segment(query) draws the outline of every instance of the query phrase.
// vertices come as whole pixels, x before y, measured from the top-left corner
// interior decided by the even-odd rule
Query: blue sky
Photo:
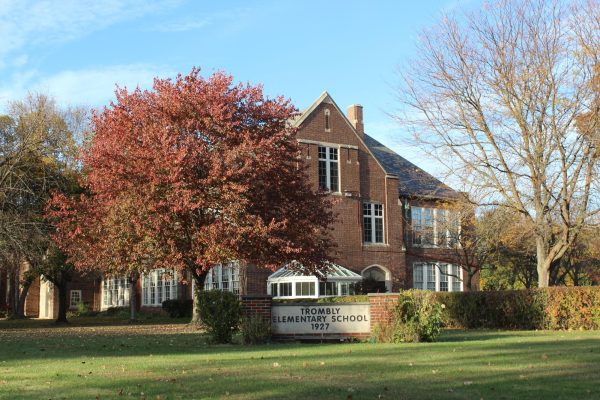
[[[0,0],[0,111],[8,101],[21,98],[29,91],[41,91],[53,95],[60,103],[97,107],[108,103],[113,97],[115,84],[132,88],[136,86],[149,87],[154,76],[166,77],[188,73],[193,66],[201,66],[204,75],[220,70],[231,73],[237,81],[263,83],[266,94],[287,96],[300,110],[307,107],[326,89],[342,109],[355,102],[364,105],[365,131],[431,172],[436,173],[438,167],[404,142],[408,135],[390,117],[400,106],[394,95],[394,86],[398,84],[397,68],[410,61],[416,50],[416,38],[420,30],[434,24],[444,13],[463,8],[469,0],[375,1],[251,1],[202,1],[198,0],[120,1],[57,0],[47,1]]]

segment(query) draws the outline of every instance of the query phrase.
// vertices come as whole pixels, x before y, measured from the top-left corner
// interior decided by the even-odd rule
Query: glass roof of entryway
[[[328,263],[329,269],[325,276],[327,280],[338,278],[348,278],[356,280],[361,280],[362,276],[346,268],[336,264],[332,263]],[[270,280],[277,278],[296,277],[307,276],[311,276],[312,274],[305,275],[301,270],[302,269],[289,270],[285,267],[282,267],[267,278]]]

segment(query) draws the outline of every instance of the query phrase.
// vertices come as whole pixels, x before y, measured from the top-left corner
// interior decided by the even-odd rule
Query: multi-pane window
[[[130,285],[129,281],[125,276],[121,276],[119,277],[104,277],[102,284],[102,306],[103,308],[128,306],[129,302],[129,289]]]
[[[216,265],[210,269],[205,281],[205,290],[218,290],[229,291],[235,294],[239,294],[239,263],[237,261]]]
[[[315,294],[315,282],[296,282],[295,286],[295,290],[296,290],[295,296],[314,296]]]
[[[338,152],[337,148],[322,146],[318,146],[319,172],[319,187],[323,190],[334,192],[339,192],[339,173]]]
[[[82,304],[82,291],[80,290],[71,290],[70,293],[70,308],[76,308],[81,302]]]
[[[142,305],[147,306],[161,306],[163,301],[177,298],[177,272],[160,269],[159,270],[155,270],[148,274],[144,274],[142,277]]]
[[[423,289],[435,291],[463,291],[462,278],[462,268],[457,265],[453,265],[442,263],[413,263],[413,287],[417,289]]]
[[[418,207],[412,207],[411,213],[412,217],[411,226],[412,224],[412,244],[418,246],[435,246],[444,247],[456,245],[460,229],[460,217],[458,213],[452,213],[447,210]]]
[[[434,226],[433,209],[428,208],[412,207],[412,221],[413,243],[415,245],[426,246],[430,246],[434,245]]]
[[[461,286],[462,281],[461,276],[462,269],[457,265],[452,265],[451,268],[452,279],[451,280],[453,289],[454,288],[460,288]],[[454,289],[454,291],[457,291],[461,289],[459,289]]]
[[[292,296],[292,283],[290,282],[286,282],[288,283],[279,283],[279,296]]]
[[[319,285],[319,296],[337,296],[338,294],[338,282],[320,282]]]
[[[435,291],[436,289],[436,280],[437,276],[436,271],[436,265],[432,263],[427,263],[425,269],[427,277],[427,284],[426,289],[429,290]]]
[[[384,243],[383,224],[383,204],[367,203],[363,203],[363,243]]]
[[[439,291],[448,291],[449,288],[448,283],[448,273],[449,273],[447,264],[439,264]]]
[[[340,295],[344,296],[347,295],[354,295],[355,293],[355,287],[353,283],[343,282],[341,283],[340,284]]]

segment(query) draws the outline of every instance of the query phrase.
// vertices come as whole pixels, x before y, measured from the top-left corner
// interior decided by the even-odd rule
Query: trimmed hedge
[[[521,329],[525,330],[540,329],[558,330],[563,329],[600,329],[600,287],[553,287],[540,289],[500,291],[436,293],[437,299],[445,307],[444,318],[444,326],[463,328]]]
[[[193,308],[193,300],[182,300],[172,299],[163,301],[162,305],[162,309],[168,313],[171,318],[176,318],[191,317]]]

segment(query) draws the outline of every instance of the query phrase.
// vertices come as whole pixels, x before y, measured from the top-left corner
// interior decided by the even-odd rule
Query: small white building
[[[354,289],[354,285],[362,280],[362,276],[348,269],[330,262],[329,269],[323,280],[314,275],[305,275],[300,271],[287,269],[283,267],[269,276],[267,282],[267,292],[274,298],[314,298],[332,296],[338,296],[351,295],[355,294]]]

